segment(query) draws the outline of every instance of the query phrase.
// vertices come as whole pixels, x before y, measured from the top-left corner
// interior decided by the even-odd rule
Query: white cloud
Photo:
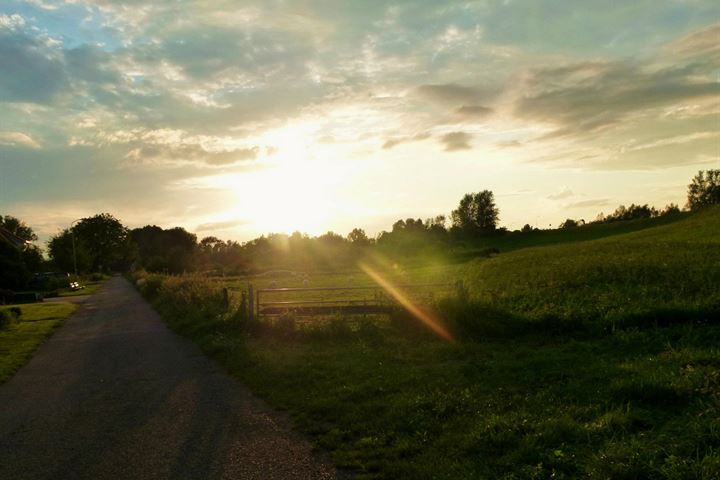
[[[34,148],[40,148],[41,146],[38,142],[29,135],[21,132],[0,131],[0,145],[17,146],[24,146]]]

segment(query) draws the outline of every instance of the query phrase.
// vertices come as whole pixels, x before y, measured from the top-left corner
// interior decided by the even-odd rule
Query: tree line
[[[330,231],[315,238],[299,232],[288,234],[270,234],[242,243],[210,236],[198,240],[197,236],[181,227],[166,229],[153,225],[130,229],[109,213],[103,213],[82,219],[51,237],[47,244],[48,259],[43,258],[40,248],[32,244],[37,238],[31,227],[13,216],[0,216],[0,232],[26,242],[24,248],[16,248],[0,234],[0,288],[20,289],[26,286],[33,273],[46,270],[82,273],[120,271],[135,268],[174,274],[190,271],[199,271],[232,274],[250,273],[276,268],[321,269],[353,264],[371,250],[395,257],[442,253],[476,244],[479,239],[509,234],[522,235],[538,230],[528,224],[512,233],[499,225],[499,212],[492,191],[483,191],[465,194],[448,217],[442,215],[427,219],[409,218],[396,221],[389,230],[380,232],[375,238],[370,238],[362,228],[355,228],[346,237]],[[720,170],[699,171],[688,187],[687,211],[720,204]],[[580,227],[585,224],[614,222],[676,214],[681,209],[672,203],[660,211],[645,204],[628,206],[620,206],[610,215],[600,214],[594,221],[567,219],[559,227],[564,229]]]

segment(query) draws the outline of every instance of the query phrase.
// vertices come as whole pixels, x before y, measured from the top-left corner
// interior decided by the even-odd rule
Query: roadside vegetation
[[[658,219],[656,226],[588,241],[521,249],[438,270],[438,265],[405,270],[407,276],[449,271],[465,280],[467,298],[451,295],[435,304],[436,312],[453,335],[453,343],[438,338],[402,313],[383,321],[362,320],[351,324],[335,318],[311,328],[287,321],[276,322],[274,327],[249,321],[237,301],[225,308],[222,292],[223,280],[194,276],[169,277],[138,274],[139,286],[173,328],[192,339],[270,403],[289,412],[301,429],[313,435],[318,446],[331,452],[335,464],[355,471],[360,478],[624,478],[711,479],[720,476],[720,314],[720,208],[714,207],[668,222]]]
[[[31,304],[0,306],[0,385],[8,380],[16,370],[28,361],[34,352],[73,312],[76,308],[76,304],[64,303],[47,303],[43,304]]]

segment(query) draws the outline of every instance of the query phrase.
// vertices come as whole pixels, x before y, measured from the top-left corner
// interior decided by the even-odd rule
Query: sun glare
[[[259,172],[251,178],[244,191],[238,192],[241,199],[240,206],[243,212],[251,214],[250,221],[262,232],[291,232],[297,230],[313,234],[321,233],[322,228],[328,224],[333,212],[333,205],[328,191],[332,185],[332,179],[330,173],[320,165],[309,162],[304,162],[293,165],[282,165]]]
[[[288,233],[299,231],[313,235],[324,233],[338,214],[339,199],[343,197],[343,181],[349,173],[328,148],[313,141],[316,136],[318,126],[317,122],[307,121],[286,126],[266,133],[256,141],[277,146],[277,151],[267,158],[262,169],[238,176],[233,188],[237,198],[235,216],[247,220],[249,228],[261,233]]]

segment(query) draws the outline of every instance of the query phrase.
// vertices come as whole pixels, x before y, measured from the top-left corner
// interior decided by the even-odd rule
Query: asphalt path
[[[313,451],[308,441],[292,429],[288,419],[275,412],[209,359],[193,344],[168,330],[156,313],[125,279],[114,276],[95,294],[82,303],[78,310],[10,381],[0,387],[0,479],[337,479],[338,474],[327,461]]]

